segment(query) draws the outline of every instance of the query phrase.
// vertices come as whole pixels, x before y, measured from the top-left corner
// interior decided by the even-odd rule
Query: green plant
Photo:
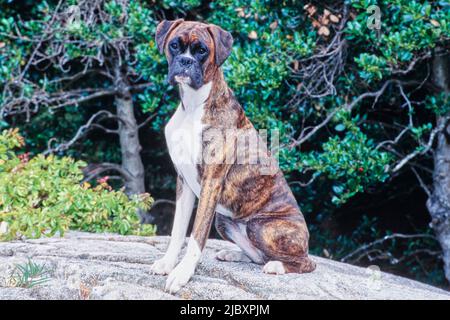
[[[141,225],[135,213],[137,209],[149,209],[153,200],[149,194],[135,195],[130,200],[122,190],[114,191],[103,178],[95,187],[86,182],[82,183],[83,175],[81,170],[86,164],[68,157],[59,158],[53,155],[46,156],[40,155],[29,159],[27,152],[20,155],[15,154],[15,148],[23,146],[23,139],[16,129],[3,131],[0,138],[0,223],[6,226],[5,230],[0,236],[0,240],[9,240],[23,237],[30,238],[37,238],[41,236],[51,236],[58,233],[62,236],[67,229],[73,229],[94,232],[117,232],[121,234],[135,234],[150,235],[155,233],[155,227],[151,225]]]
[[[10,284],[15,287],[27,288],[31,288],[49,281],[51,279],[51,275],[52,271],[45,264],[41,264],[34,262],[30,259],[26,263],[20,264],[16,264],[15,267],[11,273],[10,280]]]

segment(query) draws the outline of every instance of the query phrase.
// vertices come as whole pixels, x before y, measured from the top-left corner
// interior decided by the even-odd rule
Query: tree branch
[[[374,92],[367,92],[359,96],[350,103],[340,107],[338,107],[331,111],[323,121],[319,124],[313,127],[309,132],[305,134],[303,130],[298,139],[291,144],[290,147],[293,148],[302,144],[309,139],[318,131],[323,127],[327,125],[339,111],[346,109],[347,111],[351,111],[358,103],[366,98],[371,97],[375,97],[376,100],[381,96],[389,85],[393,83],[399,83],[399,80],[387,80],[380,89]]]
[[[100,120],[107,119],[118,119],[118,117],[110,112],[105,110],[101,110],[91,116],[87,123],[82,126],[78,129],[76,133],[68,142],[62,143],[52,149],[51,145],[52,139],[49,141],[47,150],[44,153],[45,155],[51,153],[64,151],[71,147],[74,144],[84,136],[87,132],[93,128],[99,128],[109,133],[117,133],[117,130],[108,129],[98,124],[93,122],[98,119],[96,118],[100,118]]]
[[[130,173],[126,170],[122,168],[119,164],[109,163],[105,162],[105,163],[98,164],[95,169],[91,170],[88,174],[81,182],[85,182],[93,179],[103,173],[111,170],[116,171],[126,180],[130,180],[132,178]]]
[[[382,252],[378,249],[373,249],[375,245],[379,245],[389,240],[396,239],[410,239],[425,238],[432,239],[438,241],[434,236],[427,234],[407,234],[395,233],[393,234],[384,236],[384,237],[364,245],[353,251],[339,260],[342,262],[346,262],[356,255],[358,255],[357,259],[352,259],[353,263],[358,261],[365,256],[375,251]]]
[[[433,129],[430,135],[428,142],[422,147],[424,148],[417,149],[406,156],[400,161],[398,162],[392,171],[394,173],[398,171],[402,168],[410,161],[416,157],[416,156],[425,154],[426,153],[432,148],[433,144],[434,141],[438,133],[439,133],[446,129],[450,120],[450,115],[449,115],[444,118],[444,122],[443,120],[440,125]]]

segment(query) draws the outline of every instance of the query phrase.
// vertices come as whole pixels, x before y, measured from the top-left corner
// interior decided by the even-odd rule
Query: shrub
[[[2,226],[0,234],[0,240],[8,240],[20,238],[36,238],[58,234],[63,235],[66,230],[71,229],[93,232],[116,232],[124,235],[129,234],[151,235],[155,232],[154,226],[146,225],[141,226],[136,213],[136,209],[148,209],[153,201],[149,194],[143,194],[129,199],[122,190],[114,191],[104,180],[94,187],[85,182],[81,183],[83,176],[81,169],[86,163],[67,157],[62,157],[38,155],[29,160],[27,153],[17,154],[14,150],[25,145],[17,129],[3,131],[0,137],[0,222]]]

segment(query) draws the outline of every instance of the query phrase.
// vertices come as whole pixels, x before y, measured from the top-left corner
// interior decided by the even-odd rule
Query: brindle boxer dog
[[[151,269],[154,274],[169,274],[166,284],[166,291],[176,292],[189,281],[195,270],[208,237],[214,216],[217,230],[223,238],[237,244],[242,251],[222,250],[217,255],[217,259],[225,261],[244,261],[264,264],[263,272],[273,274],[312,272],[316,265],[308,256],[308,244],[309,234],[304,218],[284,177],[273,157],[269,155],[269,161],[239,161],[263,149],[260,138],[224,79],[221,66],[231,52],[233,39],[230,33],[215,25],[189,21],[180,20],[163,21],[157,26],[156,41],[158,49],[166,55],[169,67],[168,80],[173,85],[178,84],[182,101],[165,128],[165,136],[171,158],[178,173],[176,195],[176,211],[169,247],[164,257],[154,263]],[[193,230],[188,243],[186,254],[175,268],[177,257],[182,249],[196,196],[199,200]],[[256,136],[259,143],[253,145],[247,141],[242,143],[241,136]]]

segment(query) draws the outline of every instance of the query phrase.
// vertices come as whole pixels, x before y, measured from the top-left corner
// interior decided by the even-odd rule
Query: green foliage
[[[17,45],[13,42],[4,37],[0,37],[0,77],[1,81],[10,80],[13,74],[12,70],[15,70],[20,67],[23,63],[23,57],[26,53],[29,48],[29,45]],[[14,21],[13,17],[5,17],[0,19],[0,33],[10,33]],[[0,99],[0,103],[2,102]]]
[[[446,114],[450,112],[450,99],[448,95],[444,92],[441,92],[440,94],[428,96],[425,100],[425,108],[432,111],[437,115],[441,116]]]
[[[380,80],[383,78],[383,74],[385,74],[388,72],[387,61],[383,58],[373,54],[362,53],[359,57],[355,58],[356,63],[362,70],[359,74],[362,79],[369,81],[376,80]]]
[[[48,282],[51,278],[52,270],[48,268],[45,264],[41,264],[34,262],[30,259],[26,263],[20,264],[16,264],[11,274],[10,279],[10,284],[15,287],[28,288],[32,288],[38,285]]]
[[[406,68],[410,64],[419,52],[425,49],[433,48],[441,42],[443,38],[450,36],[450,14],[449,5],[445,1],[432,3],[425,1],[398,0],[394,1],[377,1],[358,0],[354,1],[348,1],[352,7],[356,9],[358,14],[353,21],[349,21],[346,28],[347,38],[363,49],[360,55],[354,58],[360,70],[360,76],[367,81],[374,81],[390,75],[393,70]],[[369,17],[372,13],[366,11],[369,5],[379,5],[382,14],[380,34],[368,28],[367,23]]]
[[[194,9],[199,6],[201,5],[202,1],[200,0],[162,0],[160,4],[161,7],[165,9],[172,9],[177,12],[186,14],[186,11]]]
[[[246,109],[246,113],[253,121],[256,127],[267,128],[270,122],[276,120],[277,116],[281,116],[282,108],[273,102],[281,100],[282,92],[281,90],[283,81],[288,72],[287,67],[277,56],[270,53],[257,54],[254,46],[249,45],[242,48],[235,49],[232,56],[225,66],[226,74],[230,86],[235,89],[235,94],[242,98],[240,101]],[[260,108],[263,104],[264,108]]]
[[[39,155],[29,160],[28,154],[17,155],[14,148],[23,146],[23,139],[16,130],[3,131],[0,137],[0,148],[1,152],[0,165],[0,223],[7,226],[5,232],[0,235],[0,240],[9,240],[23,237],[30,238],[38,238],[42,236],[52,236],[57,233],[61,235],[68,229],[73,229],[94,232],[117,232],[121,234],[154,234],[154,226],[140,226],[136,213],[137,208],[148,209],[153,199],[147,194],[140,195],[131,200],[121,191],[112,191],[105,181],[92,188],[88,183],[79,184],[83,177],[81,168],[85,166],[84,162],[65,157],[59,158],[52,155],[48,156]]]
[[[345,202],[357,193],[363,191],[364,187],[375,182],[384,182],[389,176],[388,171],[391,158],[389,154],[385,152],[381,152],[375,149],[374,142],[368,138],[364,133],[357,131],[355,132],[347,132],[343,138],[336,136],[330,138],[327,142],[322,145],[323,149],[323,153],[318,153],[314,152],[307,155],[303,161],[306,168],[312,168],[327,175],[328,178],[334,181],[332,188],[334,194],[331,200],[335,204],[339,205]]]

